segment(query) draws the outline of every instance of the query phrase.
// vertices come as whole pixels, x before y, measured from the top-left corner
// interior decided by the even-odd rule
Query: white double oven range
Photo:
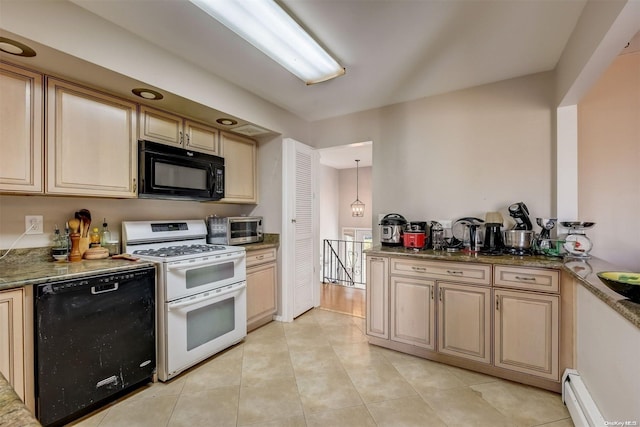
[[[126,221],[122,223],[122,239],[125,252],[141,259],[157,263],[156,305],[157,309],[157,348],[158,378],[162,381],[167,381],[186,369],[240,341],[246,336],[246,256],[244,247],[212,245],[206,243],[207,228],[204,220],[182,220],[178,221]]]

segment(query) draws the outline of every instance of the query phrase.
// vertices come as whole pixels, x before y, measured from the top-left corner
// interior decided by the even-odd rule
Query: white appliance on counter
[[[243,247],[206,244],[207,229],[204,220],[172,220],[168,221],[123,221],[122,226],[122,240],[126,252],[142,259],[156,262],[158,267],[157,296],[157,327],[158,379],[166,381],[199,362],[239,342],[247,335],[246,316],[246,255]]]

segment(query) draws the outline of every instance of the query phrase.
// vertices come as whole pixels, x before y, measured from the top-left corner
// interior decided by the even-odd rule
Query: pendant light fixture
[[[359,182],[358,181],[358,170],[359,160],[355,160],[356,162],[356,199],[351,205],[352,217],[363,217],[364,215],[365,204],[359,200],[358,191]]]

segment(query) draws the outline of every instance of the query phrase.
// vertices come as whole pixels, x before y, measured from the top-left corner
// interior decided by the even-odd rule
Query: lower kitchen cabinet
[[[450,283],[438,282],[438,351],[444,354],[456,356],[487,364],[491,363],[491,321],[490,317],[491,293],[491,288]]]
[[[486,264],[469,262],[434,260],[404,256],[380,256],[374,251],[367,254],[366,321],[366,333],[370,343],[433,360],[558,392],[561,388],[560,376],[564,369],[573,367],[573,287],[564,278],[561,287],[559,270],[536,267]]]
[[[367,279],[366,290],[366,334],[375,337],[385,339],[389,339],[389,279],[388,275],[389,269],[389,259],[385,257],[367,256],[366,260],[366,275]]]
[[[495,313],[494,332],[495,366],[559,381],[559,296],[506,290],[495,289]]]
[[[18,395],[32,412],[34,411],[33,384],[33,356],[32,333],[32,313],[31,306],[27,303],[30,299],[30,292],[25,288],[20,288],[0,292],[0,371]]]
[[[391,306],[390,321],[390,340],[413,345],[435,351],[435,302],[434,298],[435,282],[433,281],[391,276],[390,284],[390,302]]]
[[[247,290],[247,330],[250,331],[259,327],[271,321],[277,309],[277,279],[276,248],[271,248],[267,249],[247,252],[247,268],[246,272]]]

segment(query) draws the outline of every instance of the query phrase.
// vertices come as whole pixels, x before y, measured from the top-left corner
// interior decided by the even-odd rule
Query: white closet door
[[[314,273],[318,257],[317,250],[317,208],[315,196],[316,191],[317,155],[314,149],[291,139],[284,139],[284,185],[285,223],[283,229],[284,239],[287,245],[285,249],[286,254],[283,260],[283,268],[287,273],[282,287],[286,287],[283,298],[283,320],[290,320],[319,304],[319,282]]]

